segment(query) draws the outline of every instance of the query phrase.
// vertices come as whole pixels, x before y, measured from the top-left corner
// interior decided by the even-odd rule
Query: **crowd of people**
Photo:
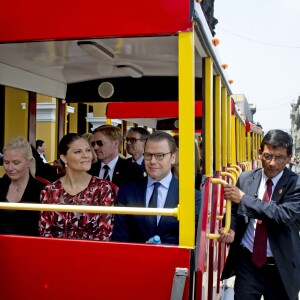
[[[18,137],[9,142],[3,149],[3,157],[5,174],[0,180],[0,201],[53,204],[142,207],[175,208],[179,204],[178,180],[171,170],[175,163],[178,150],[175,140],[170,134],[160,131],[150,134],[148,130],[142,127],[131,127],[123,138],[119,126],[102,125],[90,133],[79,135],[75,133],[68,133],[60,141],[58,148],[59,157],[54,166],[48,163],[45,156],[46,143],[42,140],[37,140],[34,148],[24,137]],[[121,241],[141,243],[145,243],[156,235],[160,236],[161,243],[178,245],[179,241],[179,223],[176,217],[116,215],[103,213],[88,213],[44,211],[0,210],[0,234],[17,234],[33,236],[110,241]],[[200,192],[195,189],[195,219],[197,223],[200,206]],[[120,153],[123,142],[129,157],[123,157]],[[156,192],[156,198],[155,203],[151,200]],[[159,185],[157,189],[153,187]]]

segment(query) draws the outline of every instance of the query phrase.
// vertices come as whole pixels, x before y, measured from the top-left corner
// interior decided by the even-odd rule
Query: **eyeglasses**
[[[101,140],[96,140],[98,141],[92,141],[91,144],[93,148],[96,144],[100,147],[102,147],[104,144],[105,143]]]
[[[129,142],[129,140],[131,144],[135,143],[139,140],[143,140],[142,139],[132,138],[127,137],[125,138],[126,142]]]
[[[277,156],[266,153],[263,153],[262,156],[264,159],[264,160],[268,161],[272,161],[274,159],[276,162],[281,163],[285,161],[287,157],[285,156]]]
[[[144,159],[147,160],[151,160],[153,156],[154,156],[156,160],[160,161],[164,159],[165,155],[172,153],[173,152],[163,153],[151,153],[145,152],[144,155]]]

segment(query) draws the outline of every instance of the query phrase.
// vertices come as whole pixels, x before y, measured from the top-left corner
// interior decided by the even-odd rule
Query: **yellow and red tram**
[[[2,9],[0,40],[0,71],[2,118],[0,129],[3,133],[2,146],[14,135],[26,135],[31,143],[35,142],[37,135],[43,134],[49,141],[51,157],[55,159],[57,142],[66,132],[75,131],[83,133],[92,128],[85,120],[90,118],[95,123],[108,122],[117,117],[125,133],[127,122],[176,132],[180,134],[179,149],[180,184],[179,207],[172,209],[142,209],[110,208],[112,213],[147,214],[171,215],[178,218],[180,225],[179,246],[130,244],[106,242],[53,239],[0,235],[1,254],[0,263],[3,276],[0,282],[1,299],[60,299],[85,297],[119,299],[212,299],[222,294],[222,285],[219,280],[227,250],[216,242],[217,230],[221,225],[225,207],[220,182],[235,181],[242,169],[252,168],[258,163],[256,153],[262,134],[262,130],[247,122],[237,109],[231,97],[232,93],[229,81],[223,69],[211,34],[199,3],[195,1],[174,1],[158,0],[142,2],[135,0],[129,2],[119,1],[59,1],[43,2],[32,0],[26,1],[3,2]],[[202,200],[197,237],[195,237],[194,210],[194,143],[196,133],[201,133],[203,141],[203,174],[205,178],[202,190]],[[96,212],[105,212],[105,208],[89,207],[5,205],[0,203],[0,209],[86,210],[91,208]],[[37,108],[51,113],[46,117],[39,124],[37,117]],[[104,117],[96,117],[102,109]],[[76,108],[75,113],[71,114],[72,108]]]

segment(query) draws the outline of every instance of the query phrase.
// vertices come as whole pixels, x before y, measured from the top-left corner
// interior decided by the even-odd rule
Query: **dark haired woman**
[[[91,147],[86,139],[74,133],[69,133],[62,138],[59,144],[59,152],[61,162],[66,169],[66,174],[52,184],[47,185],[41,193],[41,202],[45,204],[93,205],[108,206],[114,205],[117,189],[114,185],[107,181],[91,175],[86,172],[91,168],[92,156]],[[113,223],[113,216],[109,214],[81,213],[71,212],[48,212],[44,211],[41,213],[40,226],[40,235],[46,237],[70,238],[77,239],[110,240]]]

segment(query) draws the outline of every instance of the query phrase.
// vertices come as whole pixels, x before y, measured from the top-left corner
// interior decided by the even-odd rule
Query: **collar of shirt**
[[[137,163],[137,164],[141,165],[144,159],[144,158],[143,154],[139,159],[135,161],[132,157],[132,161]]]
[[[109,170],[108,174],[109,174],[111,181],[112,179],[112,175],[113,175],[116,164],[119,158],[119,156],[116,156],[115,158],[108,163],[106,164],[102,162],[101,164],[100,177],[101,178],[103,178],[105,170],[103,167],[104,165],[108,165],[110,169]]]
[[[171,171],[170,171],[167,176],[160,180],[161,185],[158,190],[158,201],[157,206],[158,208],[162,208],[164,207],[167,196],[170,183],[172,179],[172,175]],[[146,192],[146,207],[148,207],[150,199],[151,196],[154,188],[153,183],[157,182],[152,178],[149,176],[148,175],[148,180]],[[158,216],[158,221],[160,220],[160,216]]]
[[[259,189],[258,195],[260,199],[262,198],[266,189],[266,181],[270,178],[266,176],[264,172],[262,172],[262,176]],[[283,171],[281,171],[278,175],[272,178],[271,179],[273,183],[272,190],[272,194],[279,180],[283,174]]]
[[[39,154],[42,159],[45,164],[47,161],[44,154],[43,153],[39,153]]]
[[[167,190],[169,188],[171,180],[172,180],[172,173],[173,172],[169,171],[168,175],[159,181],[163,187],[164,186]],[[148,176],[147,189],[151,186],[154,184],[152,183],[158,182],[152,178],[153,177]]]

